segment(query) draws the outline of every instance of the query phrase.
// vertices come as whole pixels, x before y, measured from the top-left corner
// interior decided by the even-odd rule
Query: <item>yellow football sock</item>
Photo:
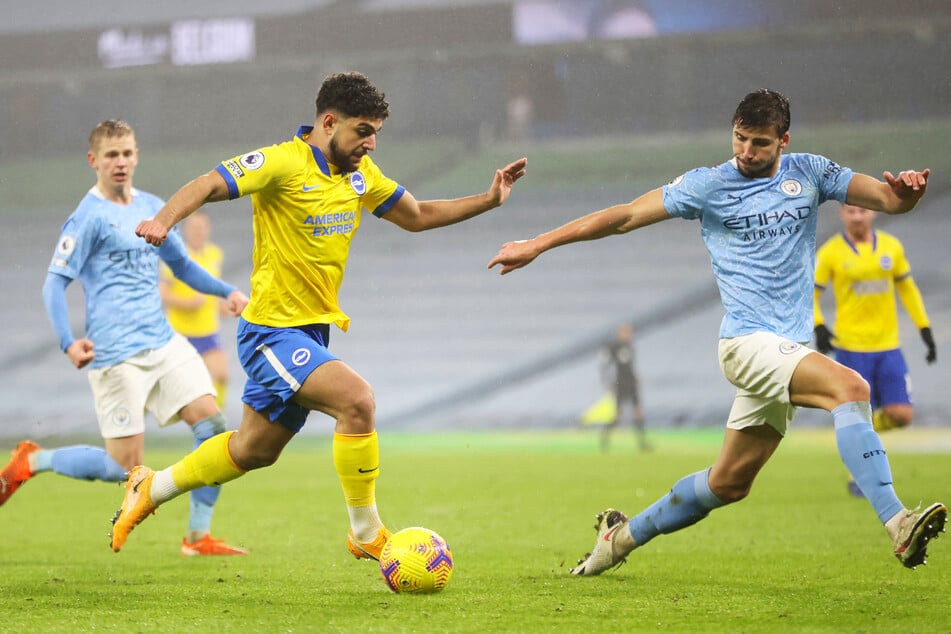
[[[375,483],[379,473],[379,449],[377,432],[354,435],[335,433],[333,441],[333,457],[334,465],[341,483],[347,507],[363,507],[375,505]]]
[[[226,399],[227,391],[227,383],[215,381],[214,386],[217,393],[216,402],[220,410],[224,411],[224,407]]]
[[[234,431],[229,431],[214,436],[205,441],[197,448],[171,467],[172,477],[176,486],[182,491],[188,491],[204,486],[216,486],[235,479],[243,475],[245,471],[236,466],[230,454],[228,447],[228,442]]]
[[[884,409],[878,409],[873,412],[873,427],[876,432],[888,431],[897,427],[892,418],[886,413]]]

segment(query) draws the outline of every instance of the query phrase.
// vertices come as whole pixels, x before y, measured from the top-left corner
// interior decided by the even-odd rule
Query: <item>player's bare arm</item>
[[[488,264],[489,270],[497,264],[502,264],[500,274],[504,275],[528,264],[545,251],[574,242],[594,240],[609,236],[622,234],[669,218],[663,203],[662,190],[658,188],[647,193],[629,203],[617,205],[592,213],[569,222],[560,227],[529,240],[505,243],[500,251]]]
[[[496,171],[492,183],[486,192],[466,197],[444,200],[417,201],[408,191],[384,217],[405,230],[417,232],[458,223],[500,206],[506,201],[515,182],[526,174],[527,158],[523,157]]]
[[[222,176],[213,170],[186,184],[169,199],[165,205],[153,219],[143,221],[136,227],[136,234],[155,246],[161,246],[167,237],[167,233],[170,228],[206,203],[227,200],[229,196],[228,187]]]
[[[883,173],[884,182],[863,174],[855,174],[848,188],[846,203],[891,214],[903,214],[914,208],[926,191],[931,169],[920,171],[910,170],[902,171],[896,176],[887,171]]]

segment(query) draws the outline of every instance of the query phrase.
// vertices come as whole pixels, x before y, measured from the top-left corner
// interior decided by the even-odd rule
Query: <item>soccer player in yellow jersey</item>
[[[843,203],[839,209],[844,231],[830,238],[817,252],[814,306],[815,335],[818,349],[826,354],[835,350],[835,360],[860,373],[870,385],[874,428],[879,432],[907,426],[912,422],[911,380],[905,360],[900,349],[896,291],[909,315],[919,330],[927,349],[926,360],[932,364],[936,359],[936,348],[921,294],[911,275],[911,269],[900,241],[888,233],[873,229],[876,211]],[[820,295],[831,284],[835,300],[835,334],[826,326],[820,303]],[[850,479],[849,490],[853,495],[862,496],[861,490]]]
[[[293,139],[230,159],[179,189],[153,219],[140,223],[136,232],[152,245],[162,245],[171,227],[207,202],[252,196],[254,242],[250,302],[243,312],[238,331],[238,354],[248,378],[243,395],[244,411],[239,430],[214,437],[179,462],[160,472],[141,466],[130,472],[125,497],[113,523],[112,549],[119,552],[131,530],[162,503],[192,488],[233,480],[249,470],[269,466],[304,423],[310,410],[318,410],[336,419],[332,458],[343,490],[351,524],[346,546],[355,557],[377,560],[389,534],[377,511],[374,485],[380,469],[373,390],[363,378],[327,349],[331,323],[346,331],[350,321],[337,302],[352,237],[359,226],[365,209],[405,230],[417,232],[463,221],[504,204],[515,182],[525,174],[527,160],[523,157],[496,171],[487,192],[457,199],[419,201],[396,182],[384,176],[369,156],[390,110],[384,95],[361,73],[342,73],[329,76],[318,90],[314,126],[301,127]]]
[[[221,301],[215,297],[199,293],[175,278],[167,267],[162,266],[159,287],[168,320],[173,328],[188,339],[201,356],[211,376],[217,393],[216,398],[219,408],[224,408],[229,377],[228,357],[221,342],[220,332]],[[182,225],[182,235],[190,256],[197,264],[214,276],[220,277],[223,263],[223,253],[220,247],[210,240],[211,224],[209,216],[202,212],[194,212]]]

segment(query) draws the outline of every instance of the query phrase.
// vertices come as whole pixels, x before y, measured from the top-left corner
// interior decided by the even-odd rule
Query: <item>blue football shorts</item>
[[[202,355],[211,350],[222,349],[221,339],[219,333],[214,333],[210,335],[197,337],[187,337],[188,341],[192,344],[200,355]]]
[[[318,324],[296,327],[271,327],[256,325],[239,318],[237,333],[237,348],[240,361],[248,377],[241,400],[256,411],[268,414],[270,421],[279,423],[296,434],[303,427],[310,410],[290,401],[310,374],[325,362],[337,359],[327,348],[329,341],[329,324]]]
[[[900,404],[911,404],[911,381],[906,362],[900,349],[896,349],[878,352],[858,352],[838,349],[834,352],[836,361],[858,372],[870,385],[871,396],[870,400],[873,410],[887,405]]]

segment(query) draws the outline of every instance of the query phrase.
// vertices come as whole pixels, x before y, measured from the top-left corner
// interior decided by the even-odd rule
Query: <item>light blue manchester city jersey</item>
[[[48,272],[81,281],[85,295],[86,311],[85,336],[94,343],[96,357],[89,367],[98,368],[116,364],[143,350],[159,348],[171,339],[173,332],[163,312],[161,300],[157,287],[159,256],[169,261],[186,257],[187,251],[177,230],[170,231],[164,244],[159,248],[150,245],[134,234],[140,221],[153,217],[163,207],[163,201],[154,195],[134,189],[132,202],[128,205],[120,205],[106,200],[95,186],[86,195],[64,224]]]
[[[828,200],[844,201],[853,172],[821,156],[803,153],[782,155],[777,174],[770,178],[749,178],[742,175],[732,160],[712,168],[699,168],[688,172],[663,187],[664,206],[670,216],[701,220],[701,234],[711,258],[712,266],[726,314],[721,324],[720,337],[729,338],[760,331],[771,332],[797,342],[809,342],[813,333],[813,300],[817,215],[819,205]]]

